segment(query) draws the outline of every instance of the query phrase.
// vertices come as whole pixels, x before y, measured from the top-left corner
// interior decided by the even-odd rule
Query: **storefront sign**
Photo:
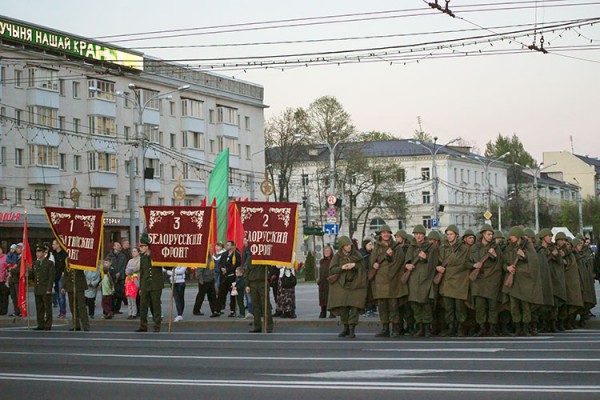
[[[212,207],[207,207],[145,206],[143,210],[149,239],[153,265],[157,266],[174,267],[180,266],[193,267],[202,267],[206,266],[211,225]]]
[[[104,217],[104,225],[121,225],[121,220],[120,218],[108,217]]]
[[[292,266],[296,242],[297,220],[297,203],[271,202],[241,202],[236,204],[240,212],[241,222],[245,232],[245,237],[248,241],[252,255],[252,262],[256,264],[271,265]]]
[[[143,56],[109,47],[103,45],[98,43],[91,42],[86,39],[43,30],[30,26],[18,23],[2,18],[0,21],[0,37],[58,51],[69,54],[92,59],[99,61],[105,61],[131,68],[138,69],[143,69]]]
[[[96,270],[101,247],[101,243],[103,235],[103,211],[73,208],[45,207],[45,212],[55,237],[62,247],[67,251],[71,268],[86,270]]]
[[[0,213],[0,222],[19,222],[21,219],[21,213],[5,212],[4,213]]]

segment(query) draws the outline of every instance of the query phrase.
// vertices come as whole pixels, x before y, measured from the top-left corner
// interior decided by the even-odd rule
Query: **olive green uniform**
[[[367,292],[367,272],[365,263],[363,257],[358,251],[353,250],[347,255],[343,250],[342,245],[335,255],[334,255],[330,264],[330,276],[339,274],[339,278],[335,282],[330,285],[328,300],[328,307],[333,314],[339,316],[342,324],[347,325],[358,325],[360,311],[365,307]],[[343,270],[342,266],[348,263],[355,263],[355,267],[350,270]]]
[[[55,278],[55,271],[54,264],[46,258],[34,261],[30,275],[30,277],[34,279],[34,292],[36,309],[37,325],[37,329],[51,330],[52,324],[52,310],[51,293]]]
[[[408,286],[401,282],[400,278],[404,270],[404,252],[401,246],[391,239],[389,245],[379,239],[376,243],[369,259],[369,268],[373,268],[373,263],[378,263],[379,267],[370,283],[373,297],[377,302],[379,317],[382,324],[387,324],[392,323],[397,325],[400,321],[400,316],[399,311],[400,305],[405,303],[408,292]],[[385,253],[390,247],[394,253],[390,256]]]
[[[272,332],[273,328],[272,307],[267,293],[267,298],[265,299],[265,275],[268,270],[269,266],[263,265],[250,264],[248,268],[245,269],[244,275],[248,283],[248,287],[250,288],[250,294],[253,307],[253,314],[254,318],[253,323],[253,331],[258,332],[262,330],[262,321],[264,310],[265,300],[267,303],[267,313],[266,317],[267,327],[267,332]]]
[[[415,267],[412,271],[408,280],[409,293],[408,298],[414,314],[416,324],[431,324],[433,319],[432,308],[430,300],[430,296],[432,289],[432,281],[435,274],[435,268],[438,261],[438,249],[425,241],[420,244],[414,243],[410,245],[406,258],[408,263],[412,263]],[[418,256],[422,250],[426,255],[425,260]]]
[[[576,257],[574,253],[565,249],[565,255],[564,259],[566,263],[565,270],[565,276],[567,300],[566,302],[569,309],[568,314],[571,316],[583,307],[583,301],[580,278],[579,275],[579,269]]]
[[[85,276],[84,271],[74,269],[67,267],[64,272],[63,281],[63,287],[68,295],[68,301],[71,312],[74,317],[75,329],[79,330],[82,326],[84,331],[89,331],[90,327],[86,306],[85,297],[84,293],[87,288],[87,282]],[[75,287],[75,296],[73,292]]]
[[[530,324],[532,320],[531,309],[533,304],[542,304],[543,300],[538,268],[537,254],[533,246],[529,242],[523,250],[525,257],[519,257],[515,265],[516,269],[512,288],[505,287],[504,290],[509,294],[510,298],[511,315],[514,323]],[[517,252],[520,246],[511,242],[506,249],[506,258],[507,262],[506,267],[514,262],[517,258]]]
[[[443,298],[445,313],[444,319],[447,324],[451,324],[455,322],[464,323],[467,315],[465,301],[467,300],[469,292],[469,283],[468,276],[470,269],[468,263],[469,251],[469,247],[457,240],[454,245],[446,244],[440,249],[440,262],[446,265],[440,286],[440,294]]]
[[[161,298],[162,291],[164,287],[164,279],[161,267],[153,267],[152,263],[151,256],[143,253],[140,257],[140,329],[147,330],[148,324],[148,308],[150,308],[154,324],[154,331],[159,332],[162,319]]]
[[[470,264],[474,264],[480,262],[493,246],[496,253],[496,257],[490,255],[483,264],[477,277],[470,285],[471,294],[474,300],[476,322],[481,326],[487,322],[494,325],[498,323],[498,302],[501,289],[503,273],[502,264],[503,262],[501,250],[494,244],[489,243],[486,245],[481,241],[477,241],[470,249]]]

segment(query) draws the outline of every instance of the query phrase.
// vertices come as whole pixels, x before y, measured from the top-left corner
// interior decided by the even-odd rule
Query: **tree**
[[[277,188],[279,193],[275,192],[275,200],[284,201],[289,201],[289,184],[293,170],[294,165],[302,154],[306,140],[300,134],[305,131],[308,125],[306,111],[301,108],[294,109],[288,108],[280,114],[274,117],[266,123],[265,130],[265,160],[267,165],[271,165],[269,172],[272,180]],[[276,180],[272,173],[274,169],[278,171],[279,175]]]
[[[350,114],[346,112],[341,104],[335,97],[329,96],[323,96],[313,101],[308,107],[307,114],[308,132],[321,142],[326,142],[333,146],[338,141],[344,141],[350,138],[355,132],[355,128],[351,120]]]
[[[498,158],[510,151],[510,154],[501,160],[510,165],[507,176],[509,185],[513,187],[512,200],[508,202],[506,209],[508,218],[507,221],[507,226],[514,225],[526,225],[532,223],[534,219],[533,212],[531,209],[531,202],[525,201],[522,197],[522,191],[524,183],[521,168],[514,164],[519,164],[524,167],[537,167],[535,159],[525,150],[524,146],[515,133],[510,137],[499,134],[494,142],[491,141],[486,144],[485,157],[493,159]]]
[[[311,281],[315,281],[315,258],[312,252],[313,251],[309,251],[306,257],[304,265],[304,273],[305,281],[307,282]]]
[[[397,138],[392,135],[393,134],[386,132],[374,131],[371,131],[364,133],[361,138],[361,140],[366,142],[371,141],[381,141],[396,140]]]
[[[419,128],[415,130],[413,135],[413,139],[418,140],[422,142],[433,142],[433,136],[430,134],[425,132],[422,127],[421,118],[419,115],[417,118]]]
[[[600,231],[600,198],[589,196],[582,201],[582,217],[584,226],[592,226],[596,238]],[[577,203],[565,201],[561,203],[560,217],[559,221],[561,226],[565,226],[574,233],[579,232],[579,215]]]

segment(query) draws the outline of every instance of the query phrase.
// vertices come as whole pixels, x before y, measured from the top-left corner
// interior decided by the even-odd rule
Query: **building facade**
[[[230,197],[257,198],[264,170],[264,89],[258,85],[190,68],[48,28],[0,17],[0,229],[0,242],[3,247],[22,238],[23,215],[27,210],[31,241],[52,239],[42,206],[57,206],[101,209],[105,211],[105,244],[129,236],[131,204],[134,204],[134,219],[139,220],[139,204],[158,205],[199,205],[207,194],[208,179],[218,153],[228,148],[230,155]],[[172,192],[179,183],[185,190],[185,197],[179,202]],[[135,192],[135,201],[131,203],[130,194]],[[133,170],[138,179],[129,179]]]
[[[543,152],[543,161],[545,165],[556,164],[544,170],[553,178],[567,182],[581,187],[581,194],[584,199],[590,196],[597,197],[600,195],[600,159],[575,154],[565,151],[558,152]]]

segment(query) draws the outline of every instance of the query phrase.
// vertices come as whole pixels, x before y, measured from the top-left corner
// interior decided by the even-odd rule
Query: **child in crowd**
[[[236,300],[239,312],[238,318],[245,318],[245,311],[244,298],[245,298],[244,294],[246,290],[247,283],[244,277],[244,267],[237,267],[235,271],[236,280],[232,289],[232,296],[234,296],[233,291],[237,291]]]
[[[114,290],[114,283],[110,274],[110,270],[111,262],[106,259],[103,263],[103,267],[104,277],[101,284],[102,292],[102,305],[104,317],[106,319],[112,319],[113,315],[112,306]]]
[[[125,294],[127,298],[128,309],[129,313],[128,319],[135,319],[137,314],[137,310],[136,299],[138,293],[139,285],[139,277],[137,272],[134,272],[133,268],[127,267],[126,271],[125,290]]]

